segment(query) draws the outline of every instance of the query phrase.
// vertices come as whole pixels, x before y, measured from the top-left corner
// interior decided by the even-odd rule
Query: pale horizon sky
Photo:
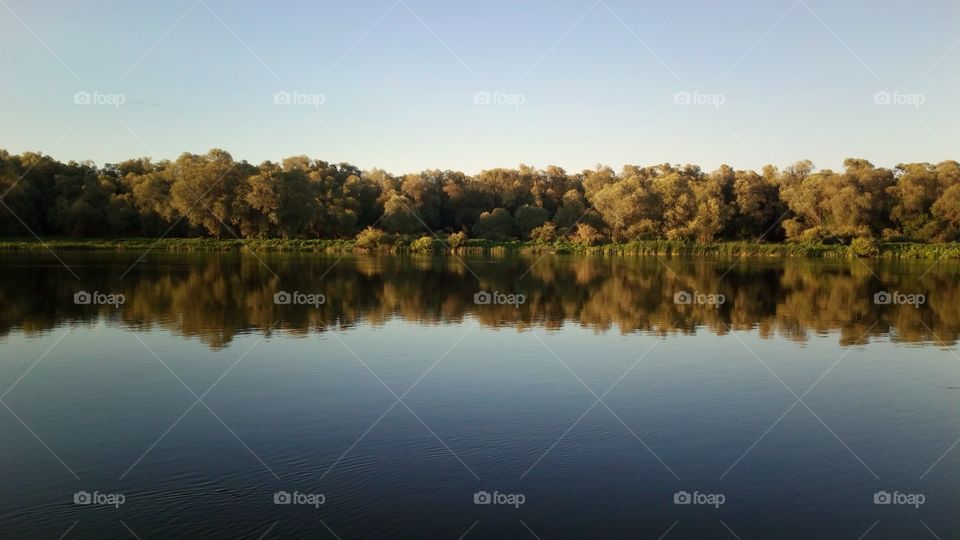
[[[862,157],[879,166],[960,158],[960,1],[930,0],[876,2],[815,0],[632,2],[621,0],[446,2],[435,0],[375,0],[351,2],[174,0],[157,3],[103,0],[87,2],[0,0],[0,147],[11,152],[41,151],[58,159],[112,163],[139,156],[173,160],[183,152],[203,153],[216,146],[255,164],[301,154],[332,162],[347,161],[363,169],[378,167],[397,174],[437,168],[475,173],[484,168],[559,165],[572,173],[601,163],[619,170],[624,164],[693,163],[711,171],[722,163],[752,169],[810,159],[819,168],[841,169],[844,157]]]

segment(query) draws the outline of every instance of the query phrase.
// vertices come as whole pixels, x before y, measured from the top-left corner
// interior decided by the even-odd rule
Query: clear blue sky
[[[960,2],[953,0],[754,0],[750,1],[498,0],[479,2],[408,0],[230,2],[226,0],[92,1],[0,0],[0,149],[42,151],[60,159],[91,159],[100,164],[143,155],[165,159],[218,146],[254,163],[299,154],[403,173],[429,168],[450,168],[472,173],[488,167],[558,164],[571,172],[601,164],[697,163],[709,170],[724,162],[741,169],[811,158],[818,167],[840,168],[843,156],[863,157],[886,167],[900,162],[960,159]],[[74,92],[123,94],[122,106],[74,104]],[[324,95],[320,106],[274,104],[277,91]],[[686,91],[693,101],[723,101],[720,106],[674,103],[674,93]],[[875,104],[875,92],[888,92],[892,100],[923,104]],[[476,92],[487,92],[502,103],[474,104]]]

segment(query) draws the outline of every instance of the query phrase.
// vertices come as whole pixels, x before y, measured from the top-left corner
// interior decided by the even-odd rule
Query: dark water
[[[49,254],[0,254],[0,538],[382,538],[960,538],[960,352],[960,268],[955,264],[666,258],[525,258],[337,257],[309,255],[184,255],[128,253],[59,253],[76,277]],[[500,292],[490,304],[474,303],[479,292]],[[491,504],[474,504],[480,490],[497,499]],[[95,293],[91,304],[74,303],[79,292]],[[274,294],[291,292],[292,304],[276,304]],[[675,504],[685,493],[705,504]]]

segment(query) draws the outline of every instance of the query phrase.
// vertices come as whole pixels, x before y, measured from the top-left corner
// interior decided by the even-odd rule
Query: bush
[[[581,223],[577,225],[575,233],[572,236],[572,241],[579,244],[589,246],[595,245],[603,242],[604,236],[601,232],[592,226],[584,223]]]
[[[383,231],[372,227],[368,227],[356,235],[356,246],[365,249],[374,249],[383,243],[384,243],[386,235]]]
[[[542,225],[531,230],[530,234],[530,238],[537,243],[544,244],[553,242],[557,237],[557,229],[555,224],[551,222],[547,222]]]
[[[912,238],[898,230],[889,228],[884,228],[881,235],[883,240],[886,242],[902,243],[903,242],[911,242]]]
[[[832,230],[824,226],[815,226],[803,231],[800,235],[800,241],[807,243],[837,243],[838,239]]]
[[[448,245],[452,249],[457,249],[465,246],[468,238],[465,232],[460,232],[452,233],[448,235],[447,240]]]
[[[409,248],[411,252],[418,253],[429,253],[433,251],[433,238],[427,236],[423,236],[412,242],[410,244]]]
[[[854,255],[858,257],[875,257],[880,255],[879,245],[873,238],[865,237],[858,237],[853,239],[850,245],[850,248]]]

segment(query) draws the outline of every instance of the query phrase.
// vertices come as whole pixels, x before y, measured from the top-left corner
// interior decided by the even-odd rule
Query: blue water
[[[960,538],[960,412],[960,360],[955,343],[903,338],[896,327],[870,330],[868,339],[849,338],[850,329],[803,324],[803,338],[760,328],[771,321],[756,305],[754,319],[726,311],[726,319],[673,331],[587,324],[583,310],[541,319],[526,311],[495,324],[483,306],[444,311],[444,301],[406,301],[421,290],[382,263],[348,262],[342,273],[381,268],[379,286],[348,290],[364,309],[338,311],[321,325],[278,322],[266,328],[247,322],[255,309],[232,293],[217,312],[199,296],[161,288],[165,280],[211,279],[202,289],[217,295],[217,283],[232,283],[228,265],[212,266],[208,257],[146,261],[155,268],[127,279],[128,303],[120,308],[72,313],[68,295],[31,303],[28,293],[43,297],[43,289],[5,281],[4,296],[21,299],[0,346],[0,471],[0,537],[7,538],[268,538],[861,538]],[[7,258],[8,275],[25,278],[50,273],[55,284],[69,283],[60,269]],[[124,261],[74,254],[74,262],[88,261],[94,278],[123,271]],[[120,506],[74,503],[75,492],[123,495]],[[448,260],[433,288],[450,290],[467,278]],[[323,505],[274,504],[277,492],[322,496]],[[920,505],[874,503],[874,495],[882,490],[903,501],[923,499]],[[723,504],[674,504],[677,492],[685,492]],[[528,295],[545,300],[571,291],[528,287]],[[481,490],[515,504],[474,504]],[[152,290],[150,315],[134,300]],[[477,268],[514,264],[475,261]],[[206,311],[190,313],[191,298]]]

